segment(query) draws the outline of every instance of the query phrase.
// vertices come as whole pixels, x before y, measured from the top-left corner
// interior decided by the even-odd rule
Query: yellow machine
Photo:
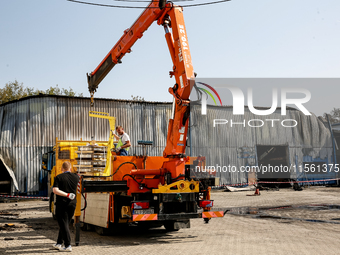
[[[140,156],[117,156],[114,150],[115,144],[114,135],[115,118],[106,113],[98,112],[89,112],[90,117],[107,119],[110,124],[110,133],[108,141],[65,141],[56,139],[56,144],[54,148],[55,164],[51,172],[50,186],[53,186],[54,179],[58,174],[62,173],[61,168],[63,162],[67,161],[71,162],[73,169],[80,177],[77,193],[77,204],[75,212],[76,239],[76,245],[79,244],[80,227],[85,230],[95,228],[97,233],[102,234],[118,224],[135,224],[150,227],[164,225],[167,230],[171,231],[190,227],[190,218],[203,218],[207,222],[214,217],[223,217],[224,211],[212,211],[213,202],[210,198],[210,186],[217,185],[216,178],[197,178],[193,172],[196,166],[205,164],[205,157],[191,157],[187,162],[185,176],[178,178],[172,178],[170,174],[161,170],[164,163],[169,162],[169,158],[149,156],[145,154]],[[50,202],[50,210],[55,216],[55,197],[52,192]],[[145,147],[153,143],[148,141],[138,141],[138,143]]]
[[[89,175],[94,177],[101,176],[106,176],[110,174],[111,168],[111,152],[114,148],[114,138],[113,134],[115,125],[115,117],[109,116],[109,113],[90,111],[88,116],[97,118],[108,119],[110,126],[110,133],[108,141],[86,141],[60,140],[56,139],[55,145],[53,149],[54,155],[54,161],[51,157],[43,156],[47,161],[43,161],[43,169],[46,169],[48,158],[55,162],[50,174],[50,186],[52,189],[54,182],[54,178],[62,172],[61,168],[63,163],[67,161],[71,162],[73,171],[78,173],[80,176]],[[79,222],[79,218],[81,215],[81,184],[79,182],[77,194],[77,204],[75,212],[75,218],[77,223]],[[55,203],[56,199],[53,193],[50,197],[50,209],[55,219],[55,210],[56,208]],[[87,160],[89,157],[95,154],[96,158],[95,161]],[[88,163],[96,163],[94,164],[90,164]],[[81,159],[85,158],[85,160]]]

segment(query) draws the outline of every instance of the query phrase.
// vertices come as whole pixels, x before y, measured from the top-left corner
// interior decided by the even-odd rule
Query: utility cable
[[[87,2],[75,0],[65,0],[67,1],[74,2],[74,3],[91,5],[105,7],[120,8],[139,9],[158,8],[160,7],[147,7],[129,6],[112,5],[96,3],[91,2]],[[221,3],[230,1],[232,0],[221,0],[217,1],[209,2],[195,4],[181,5],[181,7],[193,7],[209,5]],[[119,0],[122,1],[128,2],[129,1],[123,0]],[[167,8],[169,7],[164,7]]]

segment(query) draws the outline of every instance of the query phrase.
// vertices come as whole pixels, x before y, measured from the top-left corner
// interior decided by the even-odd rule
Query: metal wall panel
[[[109,134],[109,122],[104,119],[94,118],[87,116],[90,110],[94,111],[107,112],[112,116],[116,116],[116,125],[122,125],[131,138],[132,146],[129,153],[138,155],[142,154],[142,148],[137,144],[138,140],[153,140],[155,145],[148,147],[148,155],[153,156],[162,155],[166,143],[167,125],[171,110],[171,103],[134,102],[123,100],[96,99],[94,108],[90,108],[90,100],[86,98],[77,98],[58,96],[36,96],[0,105],[0,152],[5,162],[15,173],[19,186],[20,192],[32,195],[41,195],[41,180],[45,178],[47,173],[41,170],[41,162],[42,154],[51,150],[54,146],[56,136],[60,140],[90,140],[93,135],[96,140],[108,140]]]
[[[60,96],[36,96],[0,105],[0,152],[5,162],[15,173],[20,190],[30,195],[41,194],[41,180],[46,177],[46,173],[41,170],[41,158],[42,154],[51,150],[54,145],[56,136],[60,140],[90,140],[92,135],[98,140],[107,140],[109,135],[109,124],[107,120],[89,117],[87,113],[91,110],[105,112],[116,117],[116,125],[122,125],[131,138],[132,146],[129,153],[138,155],[142,154],[142,147],[137,144],[137,140],[149,140],[154,142],[153,146],[148,146],[148,156],[161,156],[165,147],[168,127],[168,121],[171,115],[171,103],[135,102],[119,100],[96,99],[94,108],[90,108],[90,98],[76,98]],[[285,145],[289,147],[290,162],[301,164],[305,156],[324,159],[331,163],[332,149],[332,143],[329,130],[314,116],[306,116],[296,110],[287,110],[287,116],[281,116],[279,110],[269,116],[255,116],[246,108],[244,116],[238,115],[233,115],[231,107],[220,107],[208,106],[208,112],[206,116],[201,116],[201,107],[197,105],[191,107],[191,148],[187,148],[187,155],[191,149],[192,156],[204,155],[207,159],[207,165],[234,165],[238,167],[242,165],[256,165],[256,145]],[[294,128],[287,128],[277,125],[273,128],[268,125],[260,128],[238,125],[232,128],[221,125],[213,128],[212,124],[214,119],[225,119],[237,122],[247,121],[251,119],[260,119],[264,120],[269,119],[296,119],[300,125]],[[240,183],[247,182],[247,174],[238,172],[232,173],[223,173],[217,173],[223,183]],[[251,156],[247,158],[242,157],[242,151],[250,151]]]
[[[207,111],[207,115],[201,115],[201,105],[191,107],[191,117],[192,123],[191,134],[192,154],[206,156],[208,166],[236,166],[238,170],[242,166],[254,166],[257,164],[256,157],[256,145],[286,145],[289,149],[289,162],[292,164],[302,165],[304,156],[309,156],[313,159],[318,158],[325,159],[332,164],[332,143],[330,131],[315,115],[306,116],[301,112],[297,110],[288,110],[286,116],[282,116],[279,109],[269,116],[260,116],[252,114],[246,107],[244,115],[233,115],[232,107],[222,107],[208,106]],[[247,182],[247,174],[239,172],[237,173],[220,173],[216,174],[221,178],[222,183],[231,184]],[[281,122],[286,119],[293,119],[299,122],[297,126],[292,128],[282,127]],[[267,124],[261,127],[250,127],[247,121],[255,119],[261,120]],[[213,123],[214,119],[224,119],[229,121],[226,125],[217,125],[213,128]],[[239,153],[244,150],[251,151],[250,156],[244,157]],[[231,127],[230,123],[231,119],[234,122],[241,123],[245,120],[245,125],[237,124]],[[265,119],[276,119],[274,127]],[[334,173],[331,173],[327,176],[334,179]],[[291,178],[296,177],[295,173],[291,173]],[[291,125],[291,123],[285,122],[285,125]],[[252,121],[250,125],[255,125]]]

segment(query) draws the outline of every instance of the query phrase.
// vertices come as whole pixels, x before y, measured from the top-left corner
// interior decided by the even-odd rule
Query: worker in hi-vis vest
[[[115,137],[118,141],[115,151],[116,151],[117,155],[124,156],[128,156],[128,152],[130,147],[131,147],[130,139],[128,134],[124,132],[123,127],[121,126],[117,126],[116,129],[118,135],[114,134]]]

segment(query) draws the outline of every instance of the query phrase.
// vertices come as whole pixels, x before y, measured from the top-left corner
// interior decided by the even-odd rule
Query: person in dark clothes
[[[56,217],[58,222],[59,228],[59,232],[57,242],[53,247],[60,251],[72,251],[70,233],[69,229],[69,225],[74,214],[77,202],[76,197],[77,185],[79,181],[79,178],[77,174],[71,172],[72,166],[70,162],[67,161],[62,164],[62,173],[55,177],[54,182],[53,189],[53,193],[56,194]],[[65,247],[62,247],[63,242]]]

